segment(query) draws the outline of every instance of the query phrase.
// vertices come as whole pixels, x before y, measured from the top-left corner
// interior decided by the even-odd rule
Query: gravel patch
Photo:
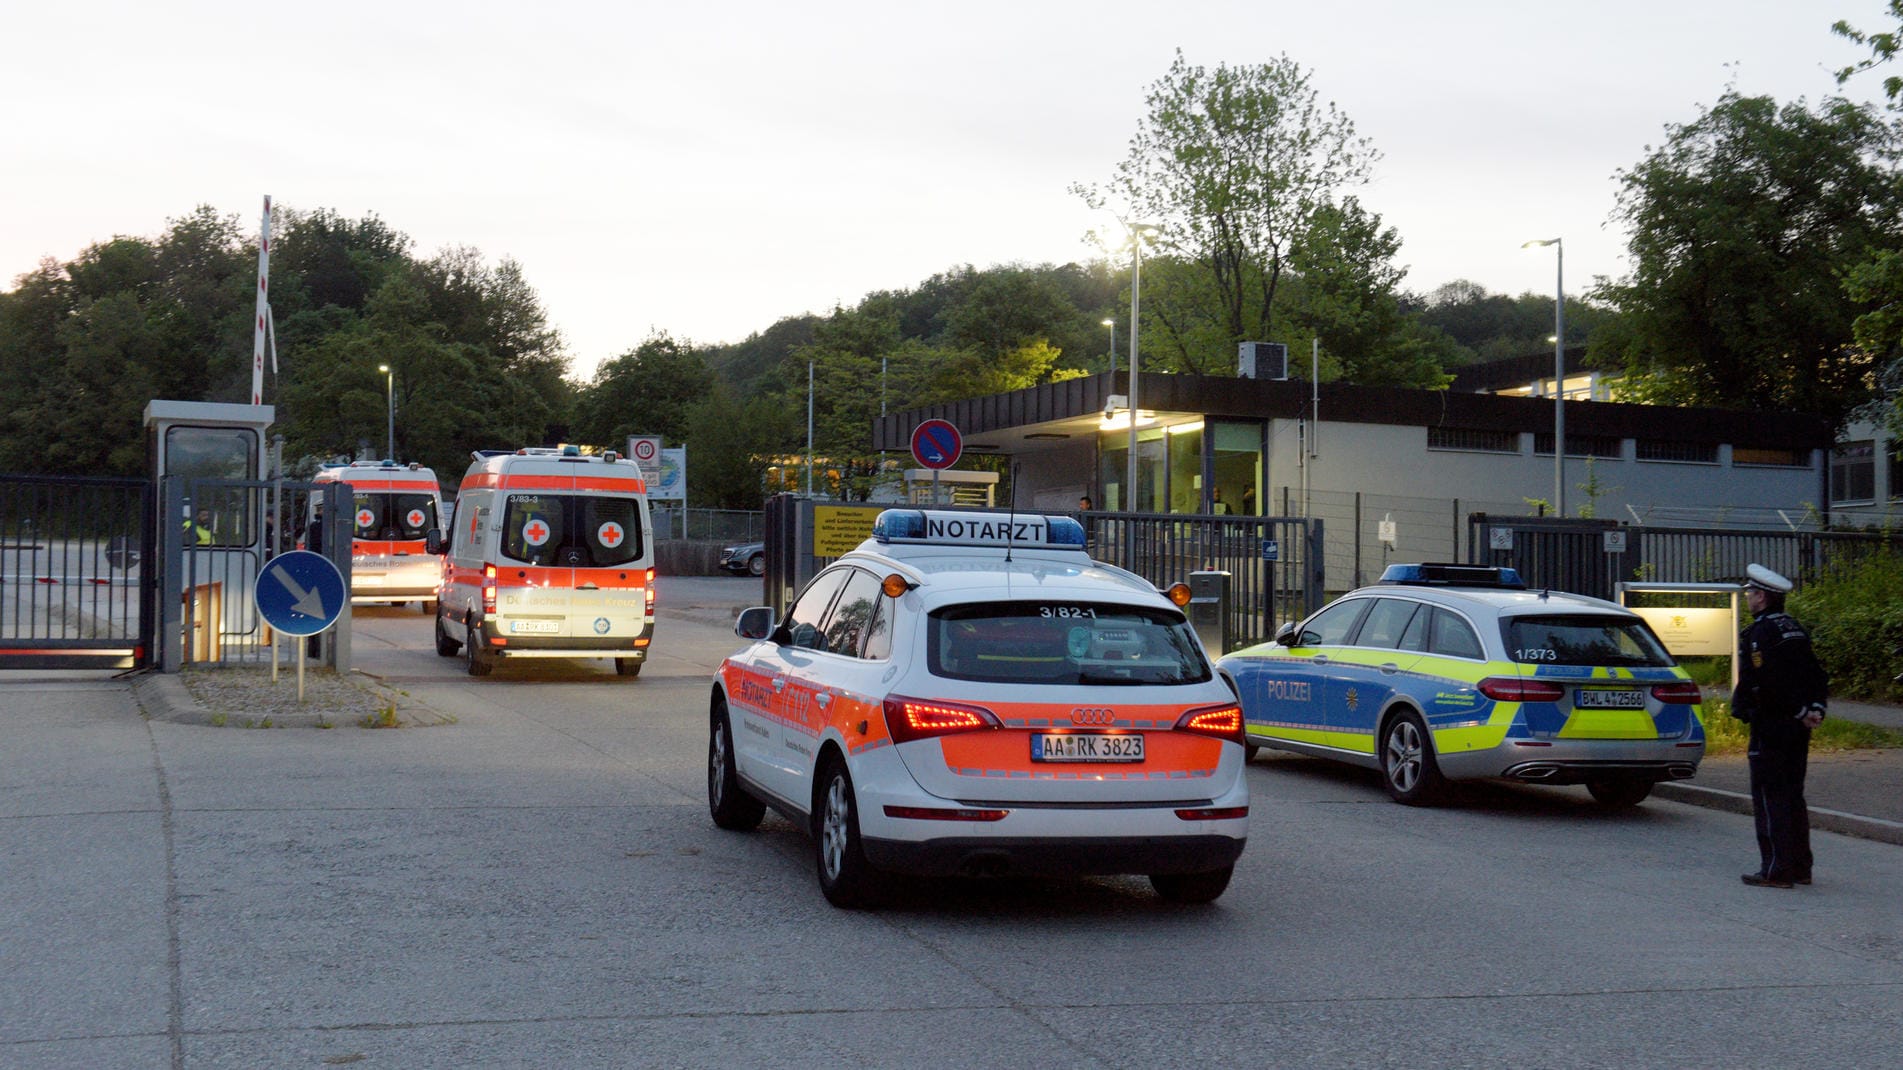
[[[362,674],[306,669],[301,702],[295,670],[280,670],[275,684],[268,668],[190,668],[177,675],[197,709],[189,720],[216,726],[263,728],[395,727],[449,723],[453,719],[428,709],[410,697]]]

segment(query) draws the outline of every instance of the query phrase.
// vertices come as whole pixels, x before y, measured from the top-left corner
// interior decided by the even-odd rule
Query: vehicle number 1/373
[[[1144,758],[1144,737],[1140,734],[1072,733],[1057,734],[1037,733],[1031,736],[1031,756],[1033,761],[1058,762],[1141,762]]]

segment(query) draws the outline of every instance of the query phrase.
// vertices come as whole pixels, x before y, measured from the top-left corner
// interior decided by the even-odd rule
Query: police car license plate
[[[1056,762],[1140,762],[1144,760],[1144,737],[1138,734],[1073,733],[1058,734],[1035,733],[1031,738],[1031,757],[1033,761]]]
[[[510,622],[510,632],[515,633],[556,633],[560,631],[560,622],[549,620],[517,620]]]
[[[1643,709],[1645,704],[1643,692],[1635,690],[1618,690],[1581,688],[1574,691],[1574,703],[1575,708],[1594,709]]]

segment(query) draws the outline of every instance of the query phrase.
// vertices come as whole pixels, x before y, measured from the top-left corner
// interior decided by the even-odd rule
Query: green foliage
[[[652,434],[661,435],[666,445],[677,445],[687,439],[690,409],[706,397],[715,380],[703,356],[664,334],[657,334],[628,352],[602,364],[576,404],[572,438],[603,447],[618,447],[629,435]]]
[[[1841,69],[1836,75],[1839,86],[1860,72],[1877,67],[1894,59],[1903,43],[1903,0],[1888,0],[1887,13],[1898,21],[1897,28],[1887,32],[1863,33],[1841,20],[1832,25],[1833,32],[1857,44],[1870,47],[1871,55],[1853,66]],[[1895,107],[1903,107],[1903,76],[1891,75],[1883,80],[1884,91]]]
[[[1837,564],[1807,577],[1806,582],[1789,596],[1786,607],[1809,631],[1820,660],[1830,675],[1832,694],[1856,699],[1887,702],[1903,701],[1903,690],[1891,681],[1903,667],[1903,657],[1895,653],[1903,643],[1903,547],[1886,543],[1882,550]]]
[[[1454,280],[1422,296],[1403,297],[1402,309],[1451,338],[1462,355],[1454,363],[1492,362],[1552,352],[1556,294],[1527,292],[1515,297],[1491,293],[1470,280]],[[1576,294],[1565,295],[1566,343],[1569,349],[1587,344],[1598,332],[1619,318],[1617,310]]]
[[[1693,123],[1668,125],[1666,143],[1621,175],[1617,217],[1629,230],[1633,274],[1596,292],[1626,314],[1619,333],[1593,345],[1594,356],[1623,366],[1638,401],[1813,412],[1838,427],[1851,410],[1870,396],[1871,356],[1852,344],[1852,323],[1866,308],[1846,295],[1840,280],[1845,272],[1903,239],[1903,175],[1897,171],[1903,128],[1844,98],[1829,98],[1816,109],[1728,91]]]

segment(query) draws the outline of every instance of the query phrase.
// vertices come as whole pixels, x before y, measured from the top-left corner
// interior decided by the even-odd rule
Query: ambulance
[[[391,460],[368,460],[321,468],[314,478],[314,483],[346,483],[353,489],[354,531],[352,550],[351,600],[354,605],[419,603],[424,612],[434,612],[441,563],[426,550],[426,533],[441,524],[441,494],[436,473],[415,463],[401,464]],[[316,519],[318,504],[314,496],[310,519]]]
[[[435,637],[439,656],[463,656],[470,676],[488,676],[498,660],[520,658],[610,658],[620,676],[639,676],[655,626],[654,555],[649,505],[639,467],[615,454],[583,455],[575,446],[477,452],[461,483],[449,529],[428,532],[428,550],[442,555]]]

